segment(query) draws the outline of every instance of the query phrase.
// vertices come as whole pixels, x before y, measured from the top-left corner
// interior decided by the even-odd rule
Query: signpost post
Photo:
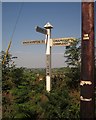
[[[46,28],[47,32],[46,39],[47,37],[46,44],[46,90],[49,92],[51,89],[51,43],[50,45],[51,41],[51,38],[50,40],[51,36],[51,29],[54,27],[49,23],[48,23],[43,27]]]
[[[54,46],[71,46],[72,44],[76,39],[74,38],[51,38],[51,29],[54,27],[49,23],[48,23],[43,27],[45,28],[38,27],[37,25],[36,30],[36,31],[41,33],[44,34],[45,34],[45,40],[35,40],[23,41],[23,42],[24,45],[29,44],[33,44],[31,45],[38,44],[46,44],[46,89],[49,93],[51,89],[51,47]]]

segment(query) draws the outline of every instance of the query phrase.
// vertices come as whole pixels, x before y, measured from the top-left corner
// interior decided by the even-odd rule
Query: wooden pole
[[[91,0],[88,2],[87,2],[84,0],[82,2],[82,35],[81,52],[81,79],[80,84],[81,88],[80,99],[81,100],[80,103],[80,118],[83,120],[85,120],[85,118],[89,120],[93,120],[95,117],[95,102],[94,98],[95,98],[94,92],[95,94],[94,83],[94,65],[95,67],[94,60],[94,2],[95,1]]]

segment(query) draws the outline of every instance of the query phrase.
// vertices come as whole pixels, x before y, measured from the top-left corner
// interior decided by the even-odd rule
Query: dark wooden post
[[[87,2],[84,0],[82,0],[82,35],[81,52],[81,78],[80,85],[81,89],[80,98],[80,116],[81,120],[85,120],[85,118],[89,120],[93,120],[95,116],[95,101],[94,99],[95,97],[94,92],[95,94],[94,83],[94,65],[95,67],[94,60],[94,2],[95,1],[91,0],[88,2]]]

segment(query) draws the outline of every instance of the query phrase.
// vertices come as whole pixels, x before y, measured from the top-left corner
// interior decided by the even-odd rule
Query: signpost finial
[[[49,29],[50,27],[50,29],[54,27],[48,22],[44,27],[44,28]]]

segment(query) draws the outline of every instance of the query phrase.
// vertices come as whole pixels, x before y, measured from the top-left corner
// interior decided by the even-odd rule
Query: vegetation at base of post
[[[79,40],[76,40],[78,41],[74,43],[74,45],[67,49],[64,55],[66,56],[66,62],[68,66],[67,67],[57,68],[52,69],[52,89],[50,93],[46,92],[46,88],[45,84],[46,80],[45,73],[45,69],[34,69],[22,68],[17,68],[13,61],[12,56],[13,55],[8,54],[7,58],[4,65],[2,65],[2,108],[3,112],[2,117],[8,119],[22,118],[20,119],[28,118],[33,120],[46,119],[50,120],[57,119],[61,119],[68,118],[68,120],[72,120],[72,118],[78,119],[79,120],[80,116],[79,117],[80,109],[80,91],[79,87],[80,71],[80,51]],[[2,57],[4,57],[5,52],[2,52]],[[96,71],[95,72],[95,77],[96,75]],[[96,70],[96,66],[95,69]]]

